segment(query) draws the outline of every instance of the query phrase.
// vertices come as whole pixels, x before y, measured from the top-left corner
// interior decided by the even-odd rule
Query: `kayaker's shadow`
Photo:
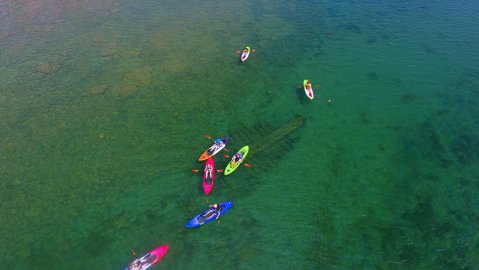
[[[295,88],[295,91],[298,99],[300,103],[301,104],[305,104],[308,100],[308,99],[305,95],[303,88]]]

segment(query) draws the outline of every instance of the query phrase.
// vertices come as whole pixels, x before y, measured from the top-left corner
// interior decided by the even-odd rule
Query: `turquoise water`
[[[130,260],[160,245],[169,244],[171,249],[155,269],[438,269],[477,269],[479,249],[479,165],[479,99],[479,4],[469,1],[381,1],[191,1],[7,1],[0,1],[0,199],[0,261],[4,269],[123,269]],[[250,145],[247,161],[252,167],[242,167],[229,176],[216,178],[212,193],[206,198],[201,189],[201,176],[190,171],[202,168],[197,158],[211,143],[204,135],[215,137],[232,135],[231,151]],[[188,230],[184,226],[188,220],[207,208],[209,203],[234,200],[235,206],[217,222]],[[306,100],[303,90],[296,88],[305,78],[320,86],[313,101]],[[242,65],[236,52],[248,44],[257,51]],[[216,167],[224,168],[228,160],[217,155]]]

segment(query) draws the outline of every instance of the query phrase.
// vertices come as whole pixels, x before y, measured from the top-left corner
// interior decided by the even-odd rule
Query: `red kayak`
[[[164,246],[160,246],[150,252],[142,257],[131,262],[125,270],[145,270],[149,268],[154,264],[161,260],[164,255],[165,255],[169,248],[169,246],[165,245]]]
[[[212,158],[208,158],[208,159],[205,165],[203,181],[203,189],[205,194],[208,195],[211,191],[213,187],[214,181],[214,161]]]

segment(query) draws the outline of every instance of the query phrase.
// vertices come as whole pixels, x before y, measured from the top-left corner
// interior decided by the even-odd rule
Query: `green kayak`
[[[245,146],[239,150],[235,155],[233,155],[232,159],[227,166],[224,172],[224,175],[227,175],[231,173],[236,169],[237,169],[242,162],[245,158],[248,153],[249,149],[249,146]]]

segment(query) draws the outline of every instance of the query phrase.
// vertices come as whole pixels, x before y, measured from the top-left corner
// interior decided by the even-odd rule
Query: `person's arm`
[[[216,219],[217,221],[220,215],[221,215],[221,211],[219,210],[217,210],[218,215],[217,215]]]

